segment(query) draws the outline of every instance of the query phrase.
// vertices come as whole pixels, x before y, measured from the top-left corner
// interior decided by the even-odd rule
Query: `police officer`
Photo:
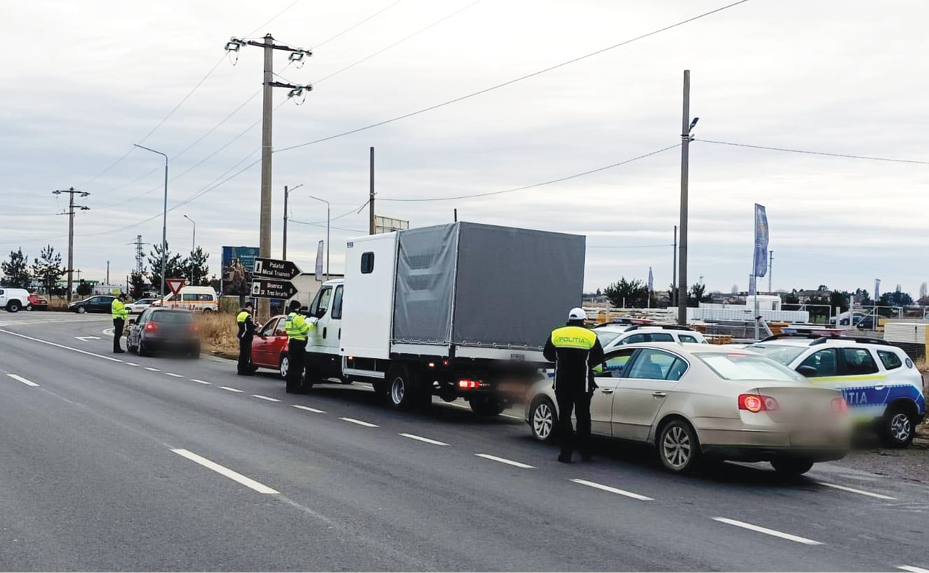
[[[252,318],[253,304],[249,301],[236,317],[236,322],[238,327],[239,351],[237,370],[238,375],[251,375],[255,372],[251,360],[252,343],[255,330],[255,325]]]
[[[285,322],[285,327],[288,338],[288,348],[289,364],[286,382],[286,393],[296,393],[302,391],[302,379],[305,367],[305,355],[308,335],[315,326],[315,319],[308,320],[300,311],[300,301],[294,300],[289,304],[289,313]]]
[[[577,446],[584,461],[591,460],[590,444],[591,422],[590,406],[591,398],[596,387],[594,381],[592,368],[603,360],[603,349],[595,333],[584,327],[587,316],[582,308],[575,308],[570,311],[566,326],[554,330],[546,342],[543,353],[547,361],[556,362],[554,388],[558,405],[557,429],[561,442],[561,449],[558,461],[564,463],[571,463],[573,451]],[[573,409],[577,420],[577,433],[575,437],[571,420]]]
[[[114,327],[113,342],[113,353],[124,353],[121,347],[120,340],[123,334],[125,323],[128,317],[128,310],[126,310],[124,303],[127,298],[125,294],[121,293],[111,302],[111,313]]]

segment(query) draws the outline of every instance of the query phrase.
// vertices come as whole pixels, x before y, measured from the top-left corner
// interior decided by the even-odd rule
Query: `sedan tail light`
[[[848,409],[847,403],[845,399],[840,397],[836,397],[831,402],[831,408],[834,413],[843,414],[847,413]]]
[[[738,399],[739,410],[747,410],[754,413],[762,411],[777,411],[780,407],[774,398],[767,396],[755,394],[741,394]]]
[[[190,326],[190,332],[193,334],[199,334],[200,330],[200,329],[199,325],[194,324]]]
[[[160,329],[159,328],[158,324],[154,322],[148,322],[144,328],[145,332],[156,332]]]

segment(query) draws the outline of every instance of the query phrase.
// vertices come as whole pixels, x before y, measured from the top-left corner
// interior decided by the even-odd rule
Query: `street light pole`
[[[285,195],[284,204],[283,229],[283,236],[282,259],[287,261],[287,244],[288,222],[288,207],[289,193],[294,190],[304,185],[302,183],[288,190],[288,186],[284,185],[284,191]]]
[[[323,202],[327,204],[327,225],[326,248],[326,280],[329,281],[329,267],[330,229],[330,205],[329,201],[312,196],[310,198]]]
[[[168,177],[168,156],[164,153],[134,143],[134,146],[154,153],[163,156],[165,160],[164,193],[163,214],[163,236],[161,254],[162,252],[161,271],[161,276],[160,295],[163,300],[165,293],[166,252],[166,224]]]

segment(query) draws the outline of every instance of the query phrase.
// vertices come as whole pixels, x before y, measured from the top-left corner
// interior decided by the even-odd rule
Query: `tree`
[[[687,307],[698,307],[700,302],[708,302],[712,301],[712,297],[706,294],[706,288],[704,284],[700,283],[694,283],[687,295]]]
[[[134,272],[130,276],[130,282],[131,288],[130,293],[133,299],[137,300],[144,297],[144,293],[146,285],[146,282],[144,273]]]
[[[855,297],[859,304],[863,306],[869,306],[873,305],[873,302],[868,291],[860,288],[855,290]]]
[[[207,264],[207,260],[210,254],[204,252],[201,247],[197,247],[184,262],[184,266],[187,270],[188,284],[196,286],[209,286],[209,268]]]
[[[637,279],[627,280],[622,276],[620,281],[612,284],[605,288],[603,292],[610,300],[613,307],[620,307],[643,308],[648,304],[648,292],[647,287],[643,281]]]
[[[886,293],[882,294],[879,304],[883,306],[887,306],[904,307],[912,305],[914,302],[911,296],[907,293],[898,290],[892,293]],[[890,316],[891,312],[891,309],[882,309],[879,311],[886,316]]]
[[[829,304],[833,309],[839,307],[841,312],[847,311],[849,307],[848,302],[849,293],[837,291],[833,291],[830,296]]]
[[[81,279],[77,287],[76,291],[78,295],[84,297],[89,295],[93,292],[93,287],[88,283],[84,281],[86,280]]]
[[[153,289],[160,290],[161,286],[161,276],[162,254],[161,245],[154,245],[152,250],[148,258],[150,283],[151,282]],[[187,274],[187,270],[184,265],[184,261],[179,254],[172,254],[169,248],[166,250],[165,269],[165,278],[184,278]]]
[[[66,273],[61,265],[62,261],[61,254],[55,252],[55,249],[48,244],[40,253],[40,258],[35,258],[32,267],[32,274],[35,279],[40,281],[46,294],[51,296],[57,289],[57,281]]]
[[[16,251],[10,251],[10,261],[6,262],[0,263],[4,277],[0,282],[3,286],[28,289],[31,284],[31,278],[28,267],[28,258],[23,255],[21,248]]]
[[[791,293],[786,293],[783,298],[783,304],[788,305],[799,305],[800,303],[799,297],[795,288]]]

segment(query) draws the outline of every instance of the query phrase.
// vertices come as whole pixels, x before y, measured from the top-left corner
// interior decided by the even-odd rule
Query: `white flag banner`
[[[324,241],[320,240],[318,244],[318,248],[315,269],[315,278],[317,282],[322,282],[323,278],[323,261]]]

